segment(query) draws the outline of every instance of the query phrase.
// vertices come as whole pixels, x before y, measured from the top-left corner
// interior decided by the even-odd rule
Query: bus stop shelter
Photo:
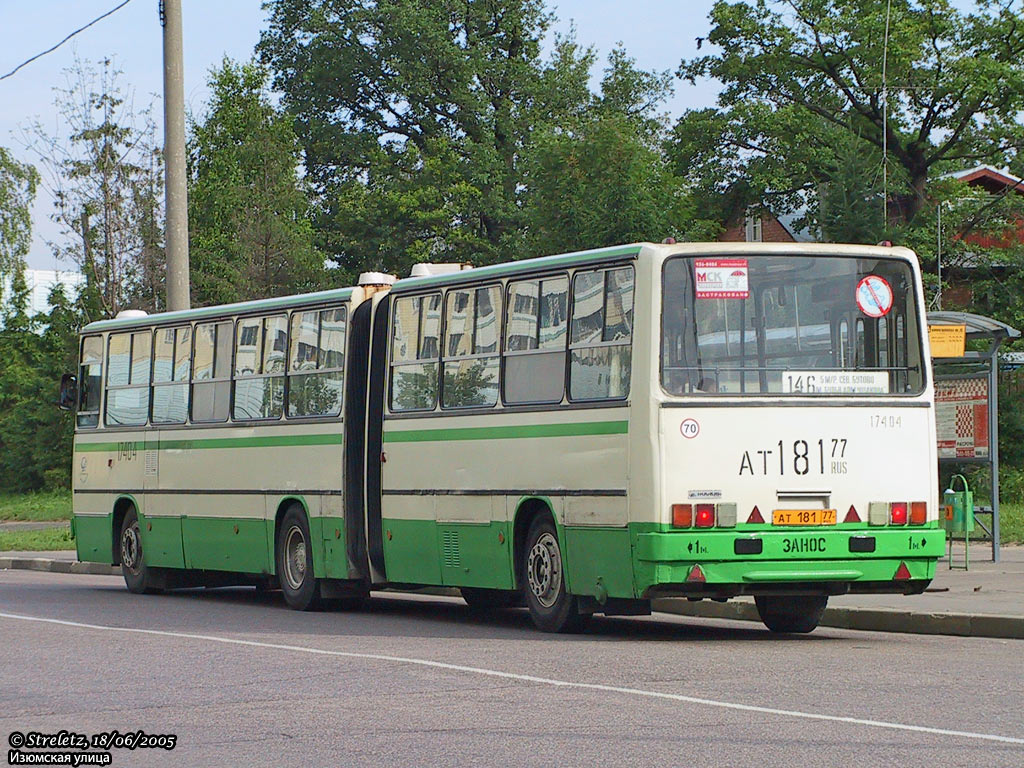
[[[995,319],[966,312],[937,311],[928,313],[927,318],[931,338],[934,370],[939,465],[989,464],[991,468],[991,509],[979,508],[976,512],[983,514],[991,513],[990,527],[978,522],[992,538],[992,560],[999,561],[998,367],[998,350],[1005,341],[1020,338],[1020,331]],[[966,342],[981,341],[985,349],[966,349]]]

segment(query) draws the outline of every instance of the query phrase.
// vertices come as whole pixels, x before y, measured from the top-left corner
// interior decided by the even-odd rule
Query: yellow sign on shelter
[[[936,358],[944,358],[963,357],[965,352],[966,325],[929,325],[929,337],[931,349],[931,357]]]

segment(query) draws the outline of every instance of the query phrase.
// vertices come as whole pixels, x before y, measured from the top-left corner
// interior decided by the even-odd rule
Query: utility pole
[[[186,184],[182,28],[181,0],[159,0],[160,20],[163,28],[164,96],[166,227],[167,308],[171,311],[190,309],[187,188]]]

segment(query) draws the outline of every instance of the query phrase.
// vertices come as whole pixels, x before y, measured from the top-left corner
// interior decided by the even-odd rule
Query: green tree
[[[68,487],[73,429],[70,415],[56,409],[56,389],[61,373],[74,369],[77,343],[76,329],[82,319],[60,288],[54,290],[50,297],[52,309],[49,314],[33,317],[28,314],[29,292],[22,267],[14,272],[10,299],[5,304],[0,341],[0,446],[0,489],[19,491]]]
[[[688,79],[713,78],[723,83],[718,108],[685,113],[676,127],[672,153],[677,164],[710,191],[751,204],[774,198],[780,207],[799,208],[820,184],[833,182],[844,174],[833,158],[835,146],[852,138],[863,147],[863,158],[877,157],[885,145],[889,160],[889,195],[896,200],[890,215],[894,221],[911,222],[925,204],[927,183],[936,170],[980,162],[1002,162],[1020,148],[1023,131],[1017,117],[1024,106],[1024,25],[1013,3],[979,0],[973,13],[961,13],[946,0],[893,0],[886,52],[886,3],[866,3],[855,0],[753,0],[749,2],[717,2],[711,11],[712,30],[707,40],[717,49],[681,64],[677,74]],[[871,196],[866,188],[858,196]]]
[[[7,149],[0,147],[0,275],[11,274],[22,266],[22,261],[28,253],[31,242],[31,205],[35,195],[38,182],[38,174],[32,166],[20,163],[12,157]]]
[[[220,303],[313,290],[321,287],[325,279],[322,254],[314,247],[305,185],[296,173],[303,157],[289,118],[276,110],[270,100],[265,70],[253,63],[238,64],[227,59],[210,76],[211,99],[204,120],[192,123],[189,153],[190,253],[194,301],[198,304]]]
[[[643,72],[620,46],[611,53],[599,94],[592,96],[583,111],[558,125],[544,125],[536,131],[531,152],[523,163],[525,252],[534,255],[643,240],[660,240],[667,236],[683,236],[694,216],[683,180],[672,173],[661,147],[666,126],[656,113],[671,92],[669,75]]]
[[[316,223],[324,249],[346,269],[380,268],[405,273],[411,263],[426,260],[483,264],[643,237],[657,237],[681,229],[680,184],[667,170],[660,146],[666,123],[657,113],[670,86],[670,74],[640,71],[621,48],[612,51],[599,96],[588,87],[595,51],[578,45],[573,34],[556,37],[549,57],[541,57],[541,42],[552,20],[539,0],[314,0],[270,0],[270,24],[258,48],[270,67],[305,148],[307,173],[318,194]]]
[[[56,255],[79,266],[88,281],[86,306],[89,320],[112,316],[128,306],[154,311],[163,308],[163,267],[162,162],[150,105],[137,111],[131,90],[122,84],[120,72],[109,58],[96,67],[79,60],[65,72],[65,85],[57,88],[55,102],[63,122],[55,134],[36,122],[25,131],[25,145],[39,157],[44,171],[44,182],[56,201],[52,218],[61,228],[62,241],[50,244]]]
[[[317,223],[325,250],[348,270],[384,267],[400,269],[423,258],[484,263],[520,256],[522,165],[534,132],[582,110],[589,102],[587,53],[563,40],[549,62],[541,61],[540,42],[551,20],[538,0],[503,2],[476,0],[271,0],[269,26],[258,45],[262,58],[275,72],[274,86],[284,94],[283,104],[296,118],[297,130],[306,152],[306,171],[319,196]]]

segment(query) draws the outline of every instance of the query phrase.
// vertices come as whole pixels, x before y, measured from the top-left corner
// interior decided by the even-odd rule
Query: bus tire
[[[471,609],[482,611],[498,610],[515,606],[518,595],[515,591],[481,588],[461,587],[460,591],[464,600]]]
[[[521,567],[521,582],[526,604],[533,622],[541,631],[557,633],[570,633],[582,631],[588,622],[590,616],[579,612],[578,598],[568,593],[566,586],[564,564],[555,526],[550,518],[542,516],[532,520],[526,539]]]
[[[292,609],[305,611],[317,609],[322,605],[318,580],[314,577],[312,555],[312,541],[303,507],[294,503],[285,513],[278,533],[275,551],[278,578],[285,601]]]
[[[802,595],[800,596],[755,596],[755,602],[760,618],[770,631],[777,633],[809,633],[819,625],[829,597],[818,595]]]
[[[145,564],[140,525],[138,519],[137,511],[132,506],[127,512],[122,523],[119,539],[120,560],[122,573],[127,587],[130,592],[137,594],[153,594],[162,591],[154,586],[155,581],[153,571]]]

